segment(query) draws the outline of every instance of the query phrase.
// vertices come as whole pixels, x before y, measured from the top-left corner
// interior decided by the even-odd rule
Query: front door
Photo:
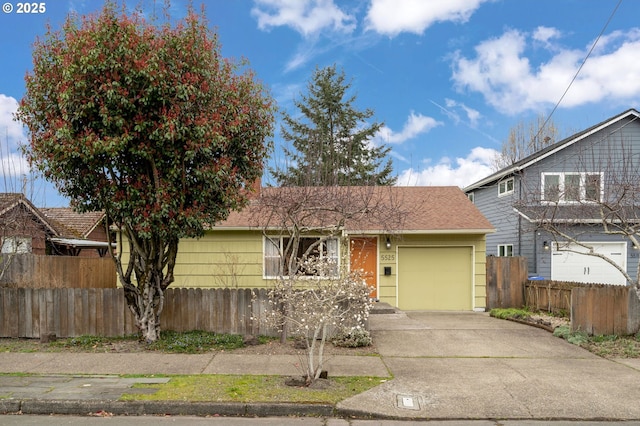
[[[364,278],[371,290],[370,297],[377,298],[377,237],[352,237],[350,240],[350,268],[352,271],[361,270]]]

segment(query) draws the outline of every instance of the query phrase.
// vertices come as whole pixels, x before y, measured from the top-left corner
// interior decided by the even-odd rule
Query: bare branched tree
[[[290,324],[294,334],[307,340],[307,364],[314,367],[314,359],[321,361],[329,325],[343,324],[345,312],[351,312],[351,308],[340,303],[354,303],[360,296],[345,299],[344,290],[353,295],[358,284],[364,284],[365,299],[369,299],[370,290],[357,271],[349,271],[348,246],[348,236],[369,233],[392,235],[405,228],[405,221],[418,209],[422,209],[428,200],[403,200],[397,187],[375,186],[302,186],[297,187],[264,188],[253,207],[256,222],[260,224],[265,237],[265,276],[275,279],[275,287],[271,294],[274,301],[278,302],[277,317],[281,322],[277,325],[283,341],[288,337]],[[300,314],[307,311],[319,314],[305,319],[310,330],[300,326]],[[312,381],[317,377],[318,369],[309,367],[307,378]],[[361,313],[364,308],[360,302],[360,307],[352,308]]]
[[[538,115],[535,120],[527,123],[520,121],[514,126],[510,128],[508,136],[503,142],[500,152],[496,158],[493,167],[496,171],[509,166],[526,157],[558,141],[558,129],[554,122],[546,119],[544,115]]]

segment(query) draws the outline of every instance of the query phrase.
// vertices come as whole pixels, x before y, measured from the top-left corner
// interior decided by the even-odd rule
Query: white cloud
[[[402,32],[409,32],[421,35],[425,29],[437,22],[449,21],[462,23],[466,22],[479,6],[487,0],[458,0],[436,1],[412,0],[372,0],[366,19],[367,23],[366,28],[385,35],[394,36]]]
[[[552,39],[561,38],[561,32],[555,28],[551,27],[539,26],[533,31],[532,38],[537,41],[544,43],[546,46]]]
[[[456,158],[454,162],[450,159],[446,157],[440,159],[438,163],[420,170],[415,170],[411,168],[402,171],[398,178],[398,185],[403,186],[448,186],[455,185],[462,188],[471,184],[489,175],[494,172],[492,165],[498,153],[496,150],[481,147],[477,147],[472,149],[468,156],[464,158]]]
[[[474,109],[467,106],[463,103],[447,98],[445,100],[445,104],[448,109],[441,108],[453,119],[457,125],[461,120],[461,119],[458,113],[452,111],[452,109],[461,109],[465,113],[467,121],[469,127],[476,128],[479,120],[481,116],[480,112]]]
[[[0,176],[19,176],[25,174],[29,174],[29,166],[25,158],[19,153],[18,148],[20,143],[26,143],[26,136],[23,127],[21,123],[13,119],[13,114],[17,111],[18,105],[18,101],[12,97],[0,93]]]
[[[400,132],[395,132],[385,125],[376,136],[376,139],[383,143],[394,144],[400,144],[410,139],[414,138],[420,134],[425,133],[442,124],[434,119],[420,114],[416,114],[412,111]]]
[[[0,136],[4,145],[7,139],[14,142],[24,140],[25,136],[22,124],[13,119],[13,114],[17,111],[18,105],[18,101],[14,98],[0,93]]]
[[[255,0],[255,5],[250,13],[258,19],[258,27],[262,30],[267,30],[273,27],[284,26],[289,26],[306,37],[317,34],[322,30],[329,28],[334,31],[349,33],[355,29],[356,25],[355,17],[347,14],[334,4],[333,0]]]
[[[24,156],[20,154],[16,153],[11,153],[7,155],[3,153],[0,157],[0,175],[5,176],[14,176],[30,175],[30,168],[28,163]]]
[[[551,55],[547,61],[536,65],[532,64],[526,55],[529,37],[536,42],[547,41],[559,35],[552,31],[538,29],[533,36],[514,30],[509,30],[499,37],[483,41],[475,47],[475,58],[464,58],[458,51],[453,60],[453,79],[458,89],[482,93],[487,102],[503,113],[515,114],[528,110],[540,110],[555,104],[565,91],[591,46],[576,50],[546,46]],[[611,103],[624,103],[640,97],[640,63],[637,59],[637,53],[640,49],[640,28],[624,32],[616,32],[602,38],[575,81],[560,106],[571,107],[606,100]]]

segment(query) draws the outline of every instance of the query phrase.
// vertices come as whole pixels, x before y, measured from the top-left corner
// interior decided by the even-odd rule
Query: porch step
[[[377,302],[375,303],[374,303],[372,308],[370,312],[370,314],[393,314],[397,313],[396,308],[395,308],[389,304],[384,302]]]

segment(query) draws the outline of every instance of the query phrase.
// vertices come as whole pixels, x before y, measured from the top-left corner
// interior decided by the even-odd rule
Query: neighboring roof
[[[86,239],[97,226],[98,226],[105,216],[104,212],[93,212],[79,213],[70,208],[42,208],[40,209],[47,218],[51,219],[58,230],[58,235],[70,238],[75,238]]]
[[[632,117],[636,119],[640,118],[640,112],[632,108],[580,132],[573,135],[547,147],[515,163],[464,188],[463,191],[466,192],[491,184],[528,167],[533,164],[563,149],[568,147],[581,140],[625,118]]]
[[[318,200],[307,202],[306,221],[313,221],[316,226],[335,226],[336,222],[345,217],[344,213],[335,213],[336,211],[354,206],[353,211],[361,211],[356,215],[349,215],[344,225],[346,232],[441,233],[487,233],[496,231],[490,223],[460,189],[454,186],[444,187],[429,186],[420,187],[379,186],[377,187],[302,187],[262,188],[259,195],[254,198],[246,208],[239,212],[232,212],[228,219],[215,225],[215,229],[276,229],[281,227],[278,221],[285,216],[284,210],[292,208],[296,200]]]
[[[0,193],[0,217],[4,215],[11,210],[17,207],[22,206],[35,217],[54,235],[58,235],[58,231],[52,222],[46,218],[39,209],[37,209],[22,193]]]

